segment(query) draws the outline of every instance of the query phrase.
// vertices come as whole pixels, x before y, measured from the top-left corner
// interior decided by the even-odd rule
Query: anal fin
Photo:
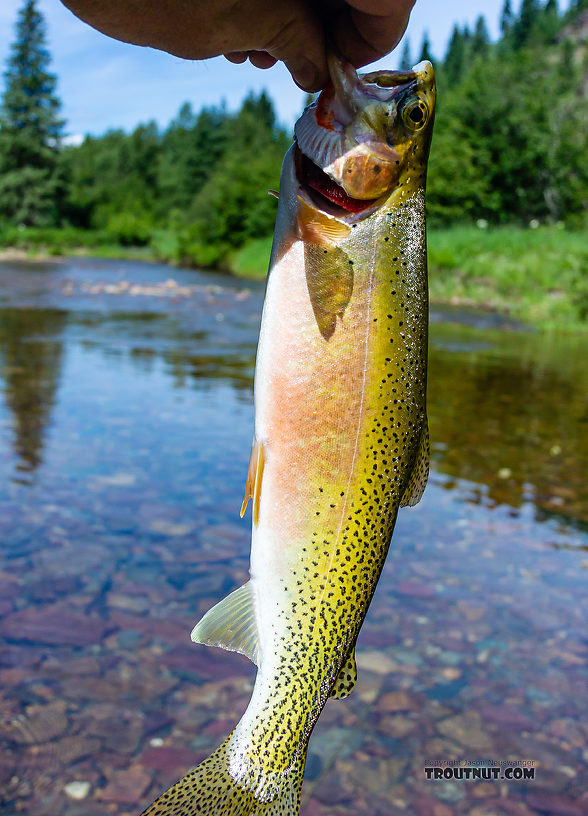
[[[259,508],[261,492],[261,486],[265,461],[263,443],[254,438],[252,446],[249,463],[245,489],[245,493],[240,513],[242,518],[250,498],[253,498],[253,521],[257,526],[259,515]]]
[[[430,453],[430,447],[428,426],[425,421],[425,425],[422,431],[414,466],[408,483],[402,498],[400,506],[414,506],[420,501],[427,483],[429,471]]]
[[[257,665],[259,658],[259,641],[253,593],[250,582],[248,582],[231,593],[208,611],[194,628],[191,634],[192,641],[206,645],[210,645],[220,647],[230,651],[235,651],[245,655]]]
[[[353,648],[349,654],[346,661],[342,666],[329,696],[335,699],[342,699],[348,696],[354,689],[357,679],[357,669],[355,657],[355,648]]]

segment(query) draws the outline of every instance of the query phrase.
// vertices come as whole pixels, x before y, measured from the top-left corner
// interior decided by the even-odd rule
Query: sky
[[[48,46],[52,57],[51,71],[58,76],[58,94],[63,103],[62,113],[67,122],[66,131],[72,141],[79,141],[84,134],[98,135],[110,128],[132,129],[138,124],[153,120],[165,128],[185,101],[189,101],[197,112],[203,105],[217,105],[224,101],[229,110],[235,110],[250,90],[258,92],[265,88],[274,102],[279,120],[289,129],[302,110],[305,96],[294,84],[284,66],[280,64],[264,72],[247,64],[236,66],[220,57],[203,61],[186,61],[156,50],[120,43],[101,34],[79,20],[58,0],[38,0],[37,5],[47,21]],[[500,13],[505,0],[417,0],[405,37],[409,39],[413,61],[417,62],[425,30],[429,35],[433,56],[443,57],[454,24],[473,26],[478,14],[484,14],[492,40],[498,38]],[[0,0],[0,64],[4,70],[14,36],[16,17],[23,0]],[[393,53],[374,65],[393,69],[398,67],[404,40]],[[560,8],[566,8],[570,0],[560,0]],[[513,0],[513,8],[518,9],[521,0]]]

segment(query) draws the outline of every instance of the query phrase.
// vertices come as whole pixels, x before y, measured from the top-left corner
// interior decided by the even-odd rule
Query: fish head
[[[365,218],[404,195],[424,188],[436,100],[434,71],[430,62],[424,60],[409,71],[381,71],[359,75],[352,65],[331,54],[328,59],[331,81],[315,102],[306,109],[295,125],[294,163],[300,198],[307,205],[349,224]]]

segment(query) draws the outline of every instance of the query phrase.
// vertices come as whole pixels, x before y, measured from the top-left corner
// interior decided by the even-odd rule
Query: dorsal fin
[[[253,521],[257,526],[259,514],[259,507],[261,492],[261,488],[265,458],[263,444],[254,438],[251,451],[245,489],[245,493],[240,513],[241,517],[244,515],[249,499],[253,498]]]
[[[259,639],[256,619],[254,598],[250,582],[248,582],[231,593],[208,611],[194,628],[191,634],[192,641],[206,645],[216,646],[231,651],[235,651],[245,655],[257,665],[259,658]]]
[[[414,506],[420,501],[427,483],[429,470],[430,452],[428,425],[425,422],[425,426],[422,431],[414,467],[402,498],[400,506]]]
[[[357,669],[355,657],[355,648],[352,648],[345,662],[341,668],[329,696],[335,699],[342,699],[348,696],[354,688],[357,680]]]

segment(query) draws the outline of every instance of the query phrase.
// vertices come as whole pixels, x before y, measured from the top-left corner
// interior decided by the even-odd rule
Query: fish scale
[[[311,187],[305,186],[294,146],[285,157],[280,186],[280,199],[258,350],[255,381],[255,433],[244,503],[253,499],[253,525],[250,581],[208,612],[194,630],[193,640],[242,652],[257,663],[258,671],[250,704],[236,728],[215,753],[176,784],[145,812],[150,816],[212,814],[295,816],[299,811],[301,785],[309,736],[329,696],[341,699],[351,692],[356,681],[355,645],[387,555],[399,507],[419,501],[429,472],[426,391],[428,309],[424,204],[425,175],[435,101],[433,70],[426,61],[407,73],[384,72],[370,75],[368,84],[330,59],[333,83],[320,112],[337,93],[351,94],[336,107],[351,119],[340,124],[342,156],[321,169],[319,153],[307,157],[316,163]],[[353,193],[364,195],[346,210],[320,199],[321,173],[330,173],[325,190],[345,183],[346,155],[353,161]],[[398,165],[383,199],[374,198],[378,163],[387,158]],[[375,160],[357,140],[362,120],[374,129],[371,138],[380,140]],[[363,190],[357,167],[371,170]],[[304,133],[310,133],[307,109]],[[345,70],[344,84],[336,72]]]

